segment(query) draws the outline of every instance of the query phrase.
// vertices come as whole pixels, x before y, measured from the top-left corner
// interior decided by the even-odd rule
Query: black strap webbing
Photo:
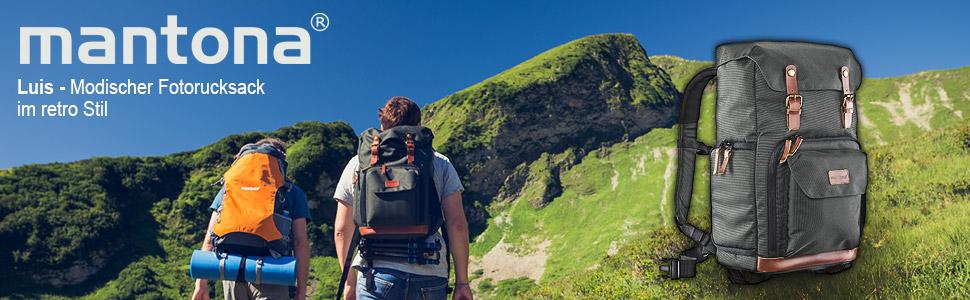
[[[716,251],[709,234],[688,223],[688,216],[692,194],[696,154],[708,155],[712,148],[697,141],[697,130],[702,97],[705,88],[716,76],[716,68],[712,67],[700,71],[688,84],[683,95],[680,114],[678,122],[680,129],[678,141],[678,168],[676,184],[675,205],[675,220],[678,227],[681,232],[696,242],[696,246],[681,253],[679,258],[668,260],[669,264],[660,266],[661,271],[668,273],[668,277],[673,279],[694,277],[696,264],[703,262],[709,256]]]
[[[246,264],[248,256],[242,256],[241,261],[240,261],[237,275],[235,279],[236,282],[246,282],[245,276]]]
[[[359,232],[359,227],[355,227],[351,243],[346,254],[342,272],[341,278],[338,284],[338,288],[336,296],[336,300],[341,300],[344,293],[344,288],[347,278],[348,278],[356,250],[360,239]]]
[[[444,245],[446,254],[444,258],[447,265],[447,271],[448,277],[446,282],[450,282],[446,287],[446,293],[450,294],[454,291],[450,284],[451,266],[451,256],[449,244],[449,238],[446,226],[446,224],[441,227],[442,237],[444,241]]]

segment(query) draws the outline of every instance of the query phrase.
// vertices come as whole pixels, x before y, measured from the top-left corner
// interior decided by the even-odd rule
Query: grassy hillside
[[[729,286],[725,271],[713,262],[704,263],[693,281],[665,281],[659,278],[656,262],[684,248],[687,240],[673,227],[674,146],[677,129],[672,127],[681,91],[693,74],[711,63],[663,55],[649,57],[632,35],[612,34],[582,38],[543,53],[489,79],[437,101],[424,109],[427,125],[435,129],[437,150],[451,157],[465,182],[469,216],[479,227],[471,248],[473,281],[479,299],[532,298],[571,299],[690,298],[815,298],[825,296],[848,298],[970,298],[970,261],[964,254],[970,240],[965,233],[970,217],[970,125],[963,113],[970,108],[970,67],[943,71],[930,71],[894,78],[866,79],[859,93],[862,139],[870,159],[869,218],[858,266],[838,276],[790,275],[755,286]],[[183,299],[192,287],[187,275],[188,254],[200,244],[216,182],[239,147],[267,135],[289,141],[290,177],[308,193],[312,217],[311,299],[332,298],[340,271],[332,252],[333,188],[347,158],[353,155],[356,137],[350,126],[342,123],[303,122],[271,132],[233,135],[198,150],[159,157],[97,158],[75,162],[25,166],[0,171],[0,257],[5,263],[0,272],[0,298]],[[708,228],[707,158],[699,158],[691,219],[702,227]],[[700,140],[713,145],[714,91],[709,89],[702,107]]]
[[[727,285],[726,272],[712,262],[704,263],[695,280],[674,282],[663,281],[656,270],[659,259],[671,257],[686,246],[686,240],[672,224],[672,192],[664,162],[674,164],[662,149],[674,149],[675,130],[658,128],[635,140],[595,151],[563,173],[562,195],[545,208],[528,205],[530,197],[540,192],[547,179],[537,175],[520,198],[511,204],[490,207],[494,218],[485,233],[476,240],[472,253],[478,256],[478,288],[488,298],[591,298],[722,297],[726,295],[743,298],[768,297],[798,298],[838,295],[846,297],[967,296],[968,262],[959,249],[970,246],[970,241],[955,224],[968,224],[970,191],[970,126],[957,115],[968,102],[967,86],[950,84],[970,77],[966,69],[928,72],[897,78],[866,80],[858,98],[871,122],[865,122],[861,130],[870,155],[871,174],[869,218],[862,256],[856,268],[838,276],[817,278],[806,274],[782,277],[752,288]],[[879,110],[899,98],[876,99],[876,91],[909,86],[937,92],[919,94],[908,101],[935,108],[937,113],[950,116],[933,121],[933,130],[881,119]],[[650,59],[665,70],[679,89],[683,89],[695,72],[711,64],[668,56],[655,56]],[[709,227],[706,172],[697,172],[692,216],[694,223]],[[700,140],[713,144],[713,89],[707,91],[702,108]],[[511,257],[515,272],[499,271],[490,257]],[[936,85],[955,88],[950,94],[962,95],[942,104]],[[648,170],[647,181],[627,174],[642,165]],[[584,174],[582,182],[566,185],[572,174]],[[878,141],[873,138],[875,132],[894,132]],[[534,163],[529,171],[542,170],[546,163]],[[706,170],[706,157],[698,160],[698,169]],[[656,159],[641,160],[636,157],[649,157],[652,150]],[[582,271],[583,276],[569,276]]]
[[[872,144],[890,144],[956,123],[970,124],[970,66],[956,69],[937,71],[926,71],[899,77],[866,79],[858,94],[862,115],[861,122],[864,129],[862,133],[863,140]]]
[[[510,69],[433,103],[425,108],[426,124],[436,132],[435,149],[448,155],[456,165],[466,187],[466,199],[486,204],[495,198],[506,199],[514,197],[515,189],[503,191],[507,178],[518,165],[536,160],[544,153],[560,153],[570,148],[585,151],[641,135],[651,128],[673,124],[677,93],[668,76],[652,63],[636,39],[629,34],[606,34],[582,38],[544,52]]]
[[[199,150],[160,157],[134,158],[98,158],[70,163],[32,165],[14,168],[0,175],[0,240],[0,260],[5,262],[0,277],[3,282],[0,295],[22,297],[82,297],[94,299],[183,298],[192,286],[187,274],[188,259],[192,249],[199,247],[210,214],[207,208],[219,187],[213,185],[227,168],[239,147],[267,136],[277,137],[291,144],[288,154],[289,175],[307,194],[311,212],[310,235],[315,255],[332,255],[332,227],[335,204],[332,199],[332,190],[347,158],[352,156],[356,138],[352,128],[343,123],[304,122],[267,133],[248,133],[230,136]]]
[[[613,255],[603,255],[598,268],[584,270],[584,276],[563,277],[543,284],[520,295],[524,298],[654,298],[658,297],[749,298],[813,298],[837,295],[841,298],[970,298],[970,259],[964,255],[966,247],[970,246],[970,238],[965,233],[966,224],[970,224],[970,127],[965,124],[934,132],[920,139],[923,143],[905,143],[870,148],[869,220],[861,247],[862,255],[854,268],[836,276],[817,276],[806,274],[783,276],[755,286],[737,286],[728,284],[725,271],[711,261],[699,266],[697,278],[681,281],[663,281],[657,270],[657,262],[663,258],[672,257],[687,242],[673,226],[655,226],[632,238]],[[693,205],[704,206],[703,201]]]

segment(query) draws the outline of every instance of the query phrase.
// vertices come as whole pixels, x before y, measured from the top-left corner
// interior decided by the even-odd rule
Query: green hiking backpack
[[[433,167],[434,151],[432,145],[433,134],[430,129],[418,126],[398,126],[382,132],[375,129],[366,130],[361,134],[358,155],[359,164],[355,178],[354,220],[359,229],[360,236],[367,240],[403,240],[419,238],[425,238],[439,229],[442,221],[440,205],[433,179]]]
[[[432,146],[433,134],[429,128],[418,126],[397,126],[383,131],[371,128],[361,133],[357,157],[359,164],[354,177],[354,188],[353,211],[356,228],[344,265],[342,277],[338,287],[337,300],[342,296],[345,281],[351,266],[357,246],[367,267],[372,266],[375,259],[415,264],[438,264],[443,258],[451,272],[447,244],[426,242],[429,236],[441,229],[445,243],[448,239],[443,223],[442,208],[433,177],[435,152]],[[373,276],[365,276],[369,287],[373,284]],[[447,252],[444,258],[438,255],[443,246]]]

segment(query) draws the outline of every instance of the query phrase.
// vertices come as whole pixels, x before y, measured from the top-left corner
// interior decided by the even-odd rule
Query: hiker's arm
[[[457,285],[468,284],[469,241],[468,224],[464,212],[462,201],[461,192],[456,192],[442,199],[445,220],[448,232],[448,243],[449,249],[454,260],[456,283],[456,288],[462,288]]]
[[[211,251],[213,247],[212,242],[211,236],[214,226],[218,219],[219,213],[214,211],[211,215],[204,237],[204,240],[202,245],[201,250],[206,251]]]
[[[215,224],[218,219],[219,213],[214,211],[211,215],[207,228],[205,232],[204,238],[201,250],[206,251],[211,251],[213,247],[211,243],[211,233]],[[207,280],[203,279],[197,279],[195,285],[195,290],[193,294],[193,299],[208,299],[208,284]]]
[[[353,237],[355,227],[353,221],[353,208],[343,201],[337,201],[337,211],[334,224],[334,241],[340,267],[343,268],[346,259],[354,259],[351,257],[346,257]],[[351,268],[347,277],[345,285],[345,290],[351,291],[355,289],[357,277],[355,269]]]
[[[305,299],[307,288],[307,283],[309,260],[310,256],[309,251],[309,246],[307,234],[307,223],[305,218],[293,220],[294,253],[295,252],[297,263],[297,278],[296,299]]]

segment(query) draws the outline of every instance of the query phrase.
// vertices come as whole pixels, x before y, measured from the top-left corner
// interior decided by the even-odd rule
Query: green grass
[[[626,60],[626,65],[620,65],[633,81],[630,103],[661,101],[665,99],[653,96],[667,92],[657,87],[663,86],[663,78],[652,65],[636,38],[629,34],[603,34],[585,37],[551,49],[494,76],[433,103],[424,109],[427,119],[426,126],[434,129],[436,134],[435,146],[440,148],[444,145],[467,140],[477,140],[488,141],[496,135],[507,114],[515,112],[502,111],[500,102],[513,99],[515,95],[528,88],[553,83],[596,60],[608,60],[612,57],[597,57],[601,52],[615,51]],[[452,135],[458,135],[464,139],[454,139]],[[468,131],[469,125],[474,125],[474,130]],[[477,136],[461,134],[463,132],[476,134]],[[469,147],[476,143],[469,141]]]
[[[477,203],[488,204],[500,188],[499,184],[470,174],[485,173],[501,173],[518,165],[536,160],[542,152],[558,153],[569,147],[588,149],[626,139],[624,134],[635,130],[637,135],[642,134],[643,116],[660,109],[672,109],[676,95],[668,76],[651,63],[637,40],[630,34],[604,34],[581,38],[542,53],[512,68],[424,107],[424,124],[435,131],[435,148],[452,158],[464,180],[467,194]],[[560,122],[572,124],[574,131],[569,133],[559,133],[544,127],[547,122]],[[587,117],[596,117],[599,127],[582,122]],[[598,121],[605,114],[611,114],[611,119]],[[620,130],[603,132],[603,128],[617,128]],[[668,123],[664,118],[656,123]]]
[[[537,287],[536,283],[531,279],[523,277],[500,280],[496,284],[489,278],[484,280],[479,286],[476,297],[483,299],[514,299],[522,297]]]
[[[854,268],[836,276],[819,276],[811,274],[786,275],[755,286],[737,286],[728,284],[725,271],[711,261],[699,266],[697,278],[680,281],[666,281],[661,279],[656,268],[660,259],[672,256],[687,243],[673,226],[653,226],[635,238],[615,255],[602,260],[598,268],[584,271],[584,276],[559,278],[541,285],[523,298],[695,298],[811,298],[836,296],[846,298],[965,298],[970,296],[970,259],[965,254],[965,249],[970,246],[970,237],[965,232],[970,220],[970,150],[966,144],[970,142],[970,127],[964,125],[933,132],[920,138],[921,142],[870,148],[870,154],[869,216],[859,258]]]
[[[289,152],[289,177],[306,192],[313,219],[310,224],[311,252],[318,257],[332,253],[331,232],[334,202],[325,192],[335,184],[347,158],[352,156],[356,137],[349,125],[342,123],[303,122],[271,132],[232,135],[196,151],[179,153],[160,157],[132,158],[98,158],[69,163],[34,165],[13,168],[0,174],[0,238],[0,258],[7,262],[1,274],[0,298],[174,299],[183,298],[191,292],[192,282],[188,275],[188,264],[191,251],[200,247],[210,212],[208,208],[219,186],[212,186],[226,169],[238,148],[265,136],[277,137],[294,144]],[[95,272],[81,282],[63,287],[52,287],[47,280],[35,280],[30,277],[37,274],[72,274],[71,265],[84,265],[101,257],[106,264],[93,266]],[[212,283],[212,293],[220,295],[221,286]]]
[[[542,184],[528,185],[518,199],[505,206],[497,205],[492,207],[493,222],[472,246],[473,255],[484,255],[501,240],[512,245],[513,253],[528,254],[536,250],[534,246],[543,240],[549,240],[550,246],[546,249],[548,257],[543,281],[571,274],[595,264],[605,257],[611,247],[617,247],[652,228],[673,222],[672,216],[666,214],[673,210],[673,191],[675,164],[673,157],[674,131],[670,129],[656,129],[632,142],[620,143],[589,154],[578,164],[560,174],[564,192],[545,207],[538,208],[529,201],[542,188]],[[697,166],[699,174],[706,174],[706,162],[700,161]],[[707,205],[702,203],[694,211],[695,215],[707,211]],[[542,169],[544,159],[531,166],[533,170]],[[696,193],[700,200],[707,199],[706,193]],[[705,185],[701,184],[697,189],[703,189]],[[616,189],[612,188],[615,177]],[[665,179],[665,173],[672,176]],[[496,220],[512,220],[506,222]]]
[[[661,212],[658,193],[666,186],[657,182],[621,181],[616,192],[610,190],[611,168],[622,173],[637,161],[632,156],[648,152],[650,148],[673,147],[675,129],[657,129],[633,142],[617,144],[594,152],[561,176],[565,192],[545,208],[537,208],[524,200],[541,193],[542,185],[527,185],[518,201],[491,206],[493,222],[473,245],[473,255],[483,255],[502,239],[526,254],[535,242],[544,239],[552,240],[545,272],[540,283],[517,298],[600,298],[604,299],[655,298],[813,298],[837,295],[850,298],[967,298],[970,262],[962,253],[970,244],[970,236],[963,233],[970,220],[970,155],[970,131],[965,120],[955,116],[954,111],[967,110],[968,84],[953,84],[968,81],[970,68],[925,72],[893,79],[866,79],[859,99],[877,99],[879,89],[898,94],[899,85],[910,81],[914,104],[928,103],[936,108],[929,133],[911,124],[893,124],[885,110],[862,101],[862,108],[877,126],[863,127],[860,132],[870,160],[869,219],[862,247],[862,255],[853,269],[836,276],[797,274],[781,277],[753,287],[728,285],[724,270],[713,262],[702,264],[697,279],[681,281],[664,281],[656,270],[660,258],[672,257],[688,243],[672,224],[672,205]],[[709,228],[706,161],[705,157],[698,159],[691,219],[702,228]],[[653,60],[667,71],[678,88],[682,90],[695,71],[710,64],[656,55]],[[699,140],[709,144],[714,143],[714,92],[710,87],[705,94],[700,123]],[[616,233],[625,229],[618,221],[637,216],[629,237]],[[950,95],[951,109],[941,104],[936,86],[940,86]],[[603,243],[620,241],[615,255],[607,255]],[[658,161],[649,164],[652,178],[661,178]],[[546,168],[541,159],[529,166],[531,173]],[[881,141],[890,145],[878,146],[872,132],[882,132]],[[583,182],[569,181],[570,174],[582,174]],[[650,199],[631,204],[629,195]],[[568,276],[580,271],[583,276]],[[605,233],[598,226],[611,229]]]
[[[675,86],[679,91],[683,92],[692,77],[700,71],[705,68],[713,66],[713,63],[709,61],[703,61],[691,60],[669,55],[654,55],[649,57],[651,61],[666,72],[670,77]]]

